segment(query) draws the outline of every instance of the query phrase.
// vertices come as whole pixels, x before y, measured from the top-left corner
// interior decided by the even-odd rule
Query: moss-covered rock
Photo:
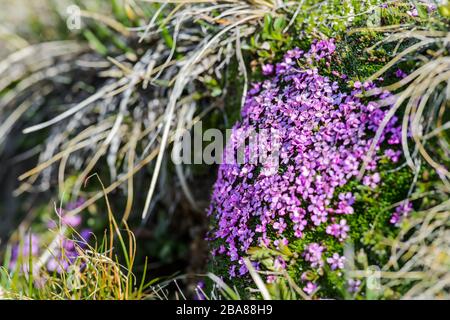
[[[242,120],[235,125],[234,139],[227,151],[236,151],[246,138],[239,137],[239,129],[252,127],[258,130],[286,127],[290,138],[281,142],[281,162],[276,175],[287,181],[285,187],[292,191],[281,190],[279,197],[287,197],[291,200],[278,202],[260,190],[264,187],[278,189],[281,180],[269,180],[264,176],[265,164],[222,164],[210,211],[213,229],[210,235],[214,256],[211,262],[211,270],[215,273],[232,279],[232,283],[244,293],[250,282],[242,257],[249,256],[258,269],[268,271],[267,281],[271,289],[283,295],[282,287],[286,285],[286,278],[275,275],[283,270],[309,294],[315,294],[325,297],[342,297],[357,287],[357,280],[350,279],[350,288],[344,273],[344,248],[350,245],[358,251],[362,249],[366,255],[366,264],[379,266],[386,262],[388,252],[380,239],[396,234],[396,227],[390,222],[394,204],[406,199],[413,175],[408,167],[399,167],[399,131],[394,119],[390,123],[377,148],[372,167],[362,180],[358,179],[357,172],[345,172],[346,178],[335,185],[332,176],[340,172],[331,158],[326,161],[327,153],[321,151],[314,161],[319,161],[321,168],[311,173],[302,171],[309,160],[298,155],[309,152],[315,148],[323,151],[322,137],[333,132],[326,148],[340,149],[349,156],[363,144],[366,153],[386,109],[378,106],[376,99],[392,99],[391,95],[376,88],[375,84],[358,82],[374,72],[385,62],[385,49],[369,58],[364,50],[369,40],[363,38],[360,45],[349,49],[349,38],[340,42],[326,41],[306,41],[298,43],[303,47],[287,51],[282,61],[274,65],[267,64],[261,68],[267,79],[253,87],[242,112]],[[347,140],[334,131],[327,131],[330,120],[340,118],[334,125],[338,126],[350,119],[345,106],[350,104],[360,128],[352,132],[359,138]],[[312,142],[301,141],[292,149],[292,136],[306,133],[313,137]],[[378,96],[369,100],[363,97],[365,90],[379,90]],[[321,115],[307,117],[315,107],[315,103],[325,103],[325,107],[316,109]],[[326,199],[318,210],[311,194]],[[295,189],[296,181],[303,176],[310,180],[300,183],[304,189]],[[311,188],[322,188],[318,194],[313,190],[305,191],[304,183],[311,183]],[[314,95],[321,90],[325,86],[325,102]],[[358,169],[366,155],[357,152]],[[305,94],[307,99],[297,104],[294,100]],[[326,181],[334,185],[322,186],[320,182],[323,176]],[[310,128],[302,131],[291,129],[297,126]],[[339,150],[332,155],[339,157]],[[263,218],[269,210],[269,218]],[[335,112],[344,112],[335,117]]]

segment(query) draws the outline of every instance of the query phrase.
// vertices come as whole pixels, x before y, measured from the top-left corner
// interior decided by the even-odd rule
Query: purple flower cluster
[[[399,206],[397,206],[394,212],[391,217],[390,222],[395,225],[399,225],[402,219],[408,215],[413,209],[412,203],[407,200],[402,202]]]
[[[348,233],[350,229],[345,219],[340,219],[339,223],[335,223],[328,225],[326,229],[326,233],[333,236],[341,241],[344,241],[347,237]],[[333,221],[334,219],[335,218],[330,219]]]
[[[57,235],[58,239],[51,240],[58,242],[56,248],[52,249],[51,255],[46,264],[46,269],[50,272],[54,272],[61,273],[69,268],[75,261],[79,255],[77,248],[85,249],[91,235],[91,229],[82,229],[79,234],[74,240],[69,239],[63,234]],[[43,247],[42,242],[45,242],[42,235],[32,233],[25,236],[22,244],[17,244],[12,248],[11,261],[9,266],[10,270],[15,270],[20,257],[23,257],[22,266],[22,272],[28,273],[28,260],[30,256],[34,258],[43,253]],[[67,215],[66,210],[69,211],[75,209],[84,203],[83,199],[78,200],[67,204],[66,209],[58,210],[58,215],[62,226],[66,226],[70,228],[75,228],[80,226],[83,218],[79,215]],[[50,220],[47,224],[48,229],[58,229],[58,224],[55,220]],[[54,230],[54,233],[58,233],[60,230]],[[33,272],[38,271],[33,269]]]
[[[315,268],[322,267],[323,265],[323,260],[322,256],[325,249],[326,248],[317,243],[310,243],[312,244],[308,245],[304,253],[304,259],[311,264],[311,267]]]
[[[329,77],[321,75],[317,66],[325,66],[329,71],[335,46],[333,39],[314,42],[308,52],[296,48],[287,52],[282,62],[263,66],[263,74],[272,76],[263,82],[254,84],[247,97],[242,112],[242,121],[235,125],[230,141],[225,150],[226,156],[243,147],[245,155],[250,153],[241,132],[264,130],[271,132],[281,132],[279,147],[279,168],[272,163],[224,163],[220,167],[208,215],[213,215],[216,225],[209,236],[211,241],[219,240],[222,244],[213,251],[213,255],[225,255],[233,263],[229,271],[231,277],[237,274],[236,265],[240,265],[239,274],[246,274],[242,259],[250,246],[288,245],[292,233],[295,238],[302,239],[305,230],[313,230],[322,225],[326,225],[326,233],[343,242],[350,232],[345,216],[353,214],[354,195],[350,192],[336,194],[336,190],[358,175],[359,169],[369,150],[374,134],[388,110],[375,102],[364,103],[360,96],[366,89],[376,93],[376,98],[394,102],[392,94],[378,88],[371,82],[346,83],[352,88],[349,93],[341,91],[337,82],[333,82]],[[383,157],[394,161],[398,160],[399,154],[395,151],[400,143],[400,129],[396,124],[397,119],[393,118],[387,126],[379,142],[393,146],[383,153],[377,145],[377,155],[372,158],[367,167],[368,172],[362,183],[369,188],[376,188],[381,182],[380,175],[377,171],[378,161]],[[326,261],[333,269],[341,268],[344,260],[319,243],[311,243],[304,248],[303,257],[314,268],[321,268]],[[348,81],[346,76],[336,71],[330,72],[344,81]]]
[[[327,262],[328,262],[332,270],[341,269],[345,268],[344,267],[345,262],[346,258],[344,256],[340,256],[338,253],[334,253],[332,257],[327,258]]]
[[[419,1],[419,4],[413,3],[411,5],[411,9],[407,11],[407,14],[412,17],[417,17],[419,16],[419,12],[417,8],[417,5],[420,5],[426,8],[429,14],[437,9],[436,3],[432,2],[434,1],[426,0],[421,0],[423,1]]]
[[[355,293],[359,291],[361,285],[361,281],[357,279],[349,279],[347,282],[348,287],[348,291],[351,293]]]
[[[75,228],[81,225],[82,221],[82,217],[79,215],[71,215],[67,214],[67,211],[71,211],[81,206],[85,201],[82,197],[77,200],[72,202],[70,202],[67,204],[65,209],[58,209],[57,211],[58,217],[62,225],[69,226],[67,227]],[[55,220],[52,220],[48,221],[47,226],[51,229],[57,228],[58,224]]]
[[[48,272],[56,272],[60,274],[67,270],[75,261],[79,257],[79,253],[76,248],[85,249],[88,241],[91,236],[91,231],[88,229],[83,229],[80,233],[79,239],[75,241],[61,236],[59,244],[55,251],[57,252],[52,252],[52,256],[49,260],[46,265]]]
[[[317,285],[310,281],[309,281],[303,289],[308,295],[312,295],[316,290],[317,289]]]
[[[19,261],[20,257],[24,257],[22,262],[21,271],[28,274],[28,265],[27,260],[29,256],[34,257],[38,255],[40,246],[40,239],[38,235],[31,233],[26,233],[24,237],[22,245],[18,244],[12,247],[11,254],[11,259],[9,265],[9,269],[12,270],[16,269],[17,265]]]

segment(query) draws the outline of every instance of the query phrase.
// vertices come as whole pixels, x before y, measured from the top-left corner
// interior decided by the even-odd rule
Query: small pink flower
[[[347,224],[345,219],[341,219],[339,223],[335,223],[326,227],[326,233],[331,235],[339,239],[339,241],[342,241],[346,239],[348,234],[347,234],[350,229],[348,225]]]
[[[316,290],[317,289],[317,285],[312,282],[308,282],[304,288],[303,289],[308,295],[312,295]]]
[[[341,269],[343,269],[344,268],[345,258],[344,256],[339,256],[339,254],[335,253],[334,253],[332,257],[327,258],[328,265],[329,263],[330,265],[332,270]]]

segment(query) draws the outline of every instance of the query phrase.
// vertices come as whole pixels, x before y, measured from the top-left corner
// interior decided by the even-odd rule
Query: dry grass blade
[[[408,132],[410,132],[413,139],[415,149],[430,166],[436,170],[446,185],[450,187],[447,181],[450,177],[447,167],[448,159],[435,160],[425,147],[425,142],[430,139],[429,131],[438,130],[435,116],[442,105],[441,101],[445,95],[445,91],[450,81],[450,60],[445,54],[445,50],[437,50],[435,55],[429,59],[405,78],[385,88],[396,93],[396,102],[383,120],[378,129],[366,160],[361,170],[360,175],[364,173],[367,164],[374,153],[377,144],[387,124],[402,106],[406,102],[405,110],[402,123],[402,143],[405,156],[408,164],[413,170],[417,170],[418,159],[414,160],[408,146]],[[439,32],[429,32],[403,31],[388,40],[390,41],[412,38],[421,40],[408,47],[400,53],[385,66],[370,78],[374,79],[382,75],[400,61],[408,58],[412,53],[429,48],[445,48],[450,38],[450,34]],[[434,123],[429,122],[434,119]]]

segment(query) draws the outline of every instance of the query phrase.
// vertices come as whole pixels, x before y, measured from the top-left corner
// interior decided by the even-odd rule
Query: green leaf
[[[286,26],[287,25],[286,20],[282,17],[277,17],[274,22],[273,26],[275,31],[279,33],[283,31],[283,30]]]
[[[173,37],[172,37],[170,33],[166,27],[167,26],[162,25],[161,27],[162,31],[162,35],[167,45],[170,49],[173,49],[174,43]]]
[[[103,55],[107,55],[108,51],[108,50],[105,45],[103,45],[101,41],[89,30],[85,30],[83,33],[84,36],[87,40],[92,49]]]
[[[272,17],[270,15],[266,15],[265,14],[264,19],[263,33],[268,34],[270,33],[271,29],[272,21]]]

